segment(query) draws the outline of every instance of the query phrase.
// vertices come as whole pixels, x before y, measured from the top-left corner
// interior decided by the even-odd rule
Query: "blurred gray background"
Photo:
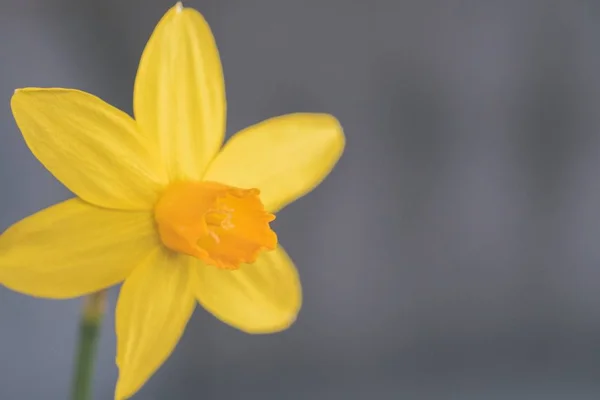
[[[254,337],[234,331],[199,308],[174,354],[134,399],[599,399],[600,393],[600,3],[589,1],[313,0],[189,0],[184,3],[201,11],[212,26],[222,55],[229,105],[228,134],[273,115],[297,111],[330,112],[340,119],[347,135],[347,151],[335,171],[318,190],[283,211],[275,224],[281,240],[299,267],[304,284],[305,304],[297,324],[284,334]],[[131,113],[133,82],[140,53],[157,21],[175,1],[143,0],[129,1],[1,0],[0,5],[0,223],[0,231],[25,216],[71,196],[29,153],[10,114],[9,99],[15,88],[26,86],[64,86],[86,90]],[[0,287],[0,399],[67,399],[81,302],[35,300]],[[114,323],[112,309],[103,326],[95,385],[96,399],[112,399],[116,379]],[[112,308],[118,293],[111,290]]]

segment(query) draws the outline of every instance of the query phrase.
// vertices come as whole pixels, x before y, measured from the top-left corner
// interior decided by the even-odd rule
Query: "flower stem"
[[[73,379],[72,394],[72,400],[91,400],[91,380],[93,373],[97,341],[99,334],[99,328],[104,315],[106,299],[106,291],[100,291],[87,296],[84,300],[84,304],[80,322],[79,335],[79,340]]]

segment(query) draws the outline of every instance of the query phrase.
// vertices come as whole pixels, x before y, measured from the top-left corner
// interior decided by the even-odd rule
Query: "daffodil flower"
[[[339,122],[331,115],[301,113],[275,117],[240,131],[221,148],[225,133],[226,111],[224,80],[218,51],[210,28],[201,14],[178,3],[159,21],[141,57],[134,88],[134,119],[91,94],[76,90],[56,88],[28,88],[17,90],[11,100],[13,114],[30,150],[49,171],[77,196],[19,221],[0,236],[0,283],[15,291],[44,298],[71,298],[99,291],[123,281],[116,310],[118,380],[115,399],[129,398],[144,384],[174,350],[197,303],[226,323],[248,333],[269,333],[285,329],[293,323],[301,306],[301,288],[297,271],[269,225],[278,210],[312,190],[328,174],[341,155],[345,141]]]

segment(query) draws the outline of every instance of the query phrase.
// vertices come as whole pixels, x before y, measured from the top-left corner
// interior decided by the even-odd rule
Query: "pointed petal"
[[[275,212],[313,189],[329,174],[343,152],[345,140],[341,126],[334,117],[324,114],[290,114],[267,120],[243,130],[232,137],[209,167],[204,179],[242,188],[258,188],[261,192],[261,199],[268,211]]]
[[[52,174],[79,197],[98,206],[117,209],[150,209],[156,200],[156,193],[166,182],[166,175],[157,162],[156,149],[137,132],[135,121],[128,115],[90,94],[76,90],[55,88],[50,89],[28,88],[15,91],[11,101],[11,107],[16,121],[31,151]]]
[[[72,199],[43,210],[15,224],[0,236],[0,283],[13,290],[34,296],[53,298],[71,298],[97,291],[113,285],[123,280],[133,269],[158,243],[151,214],[147,212],[131,212],[110,210],[96,207],[77,199]]]
[[[226,270],[203,264],[194,260],[192,265],[196,272],[195,292],[200,304],[222,321],[247,333],[268,333],[280,331],[287,328],[295,321],[302,302],[301,286],[296,268],[283,249],[280,247],[273,251],[262,253],[255,263],[242,265],[238,270]]]
[[[178,342],[195,307],[196,302],[190,285],[189,266],[183,261],[185,257],[160,249],[147,258],[124,283],[119,296],[116,312],[117,356],[117,364],[119,368],[119,378],[116,390],[116,399],[124,399],[130,397],[141,388],[172,352]]]
[[[183,8],[179,2],[175,7],[171,8],[160,21],[148,42],[141,58],[134,89],[134,110],[136,119],[145,134],[150,135],[157,140],[160,145],[164,162],[172,179],[200,179],[206,167],[221,146],[225,132],[226,108],[224,79],[219,54],[210,28],[201,14],[191,8]]]

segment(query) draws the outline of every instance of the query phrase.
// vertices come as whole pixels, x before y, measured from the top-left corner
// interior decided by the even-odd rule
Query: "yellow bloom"
[[[326,114],[293,114],[272,118],[237,133],[222,149],[226,116],[224,80],[219,56],[210,28],[199,12],[177,4],[161,18],[142,55],[134,87],[134,118],[81,90],[29,88],[17,90],[11,100],[12,112],[29,148],[45,167],[78,197],[50,207],[17,223],[0,236],[0,282],[7,287],[28,295],[51,298],[69,298],[91,293],[123,281],[116,312],[118,381],[115,395],[117,399],[129,398],[142,386],[173,351],[197,302],[225,323],[252,334],[281,331],[294,322],[301,305],[301,287],[295,267],[281,247],[269,225],[276,211],[313,189],[328,174],[341,155],[345,140],[338,120]]]

